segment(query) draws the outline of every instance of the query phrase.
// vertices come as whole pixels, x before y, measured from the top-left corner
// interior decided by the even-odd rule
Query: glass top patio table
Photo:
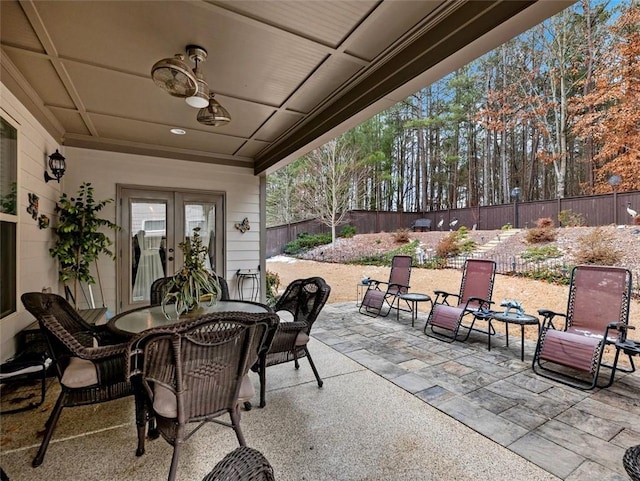
[[[124,312],[112,318],[108,323],[108,328],[114,332],[125,335],[138,334],[148,329],[170,325],[190,319],[184,315],[176,320],[174,312],[171,319],[167,319],[162,311],[162,307],[158,305],[156,306],[147,306]],[[198,313],[198,315],[204,315],[213,313],[228,312],[235,312],[258,313],[272,312],[271,308],[263,304],[247,301],[218,301],[209,307],[206,303]],[[171,309],[172,305],[167,307]]]

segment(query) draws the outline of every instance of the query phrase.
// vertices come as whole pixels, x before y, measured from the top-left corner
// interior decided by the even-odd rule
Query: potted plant
[[[55,209],[59,217],[57,224],[54,230],[57,237],[54,247],[50,249],[51,256],[59,261],[59,277],[67,289],[67,281],[73,280],[73,301],[77,309],[77,288],[79,282],[84,282],[90,285],[96,283],[90,272],[91,263],[95,262],[102,253],[115,260],[115,254],[108,248],[114,243],[107,235],[99,230],[105,227],[116,231],[120,227],[106,219],[99,218],[98,213],[114,199],[94,201],[94,190],[90,183],[85,182],[80,186],[76,197],[70,197],[63,193]]]
[[[167,319],[171,317],[167,311],[167,306],[173,304],[178,318],[185,313],[197,311],[203,302],[212,306],[217,300],[221,289],[216,276],[210,274],[204,265],[207,253],[207,248],[203,246],[202,240],[199,234],[200,228],[193,228],[193,235],[178,245],[184,254],[184,266],[176,272],[166,286],[167,291],[162,302],[162,310]]]

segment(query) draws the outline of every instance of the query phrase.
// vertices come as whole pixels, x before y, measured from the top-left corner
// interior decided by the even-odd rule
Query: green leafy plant
[[[535,246],[527,248],[526,251],[521,254],[522,259],[537,262],[543,261],[552,258],[557,258],[562,257],[562,252],[555,246],[546,245],[548,246]]]
[[[94,200],[94,190],[90,183],[82,183],[75,197],[70,197],[63,193],[56,206],[55,210],[58,215],[58,221],[54,231],[57,237],[54,247],[49,250],[51,256],[59,261],[59,278],[67,287],[67,281],[73,281],[73,296],[77,309],[77,290],[79,281],[94,285],[95,281],[90,272],[90,266],[103,254],[115,259],[114,254],[109,248],[113,243],[107,235],[99,230],[103,228],[118,230],[119,226],[109,220],[98,217],[98,213],[114,199],[98,201]]]
[[[192,311],[200,307],[202,302],[206,302],[210,305],[216,302],[221,289],[216,276],[211,275],[205,267],[205,261],[208,250],[203,245],[202,240],[199,234],[200,228],[195,227],[192,236],[179,244],[184,256],[184,266],[178,271],[166,285],[167,292],[162,301],[162,310],[166,317],[171,318],[166,310],[168,304],[173,304],[178,318],[185,312]]]
[[[436,253],[438,257],[445,259],[449,257],[454,257],[466,253],[471,253],[476,247],[476,242],[468,237],[468,230],[464,225],[456,231],[452,231],[448,235],[441,239],[436,248]]]
[[[12,182],[9,188],[9,192],[1,197],[0,198],[0,212],[16,215],[17,211],[17,182]]]
[[[281,283],[280,278],[278,274],[270,271],[265,272],[266,286],[266,295],[267,305],[274,306],[276,302],[278,297],[277,292]]]
[[[538,280],[560,285],[568,285],[570,282],[570,273],[572,266],[566,266],[562,267],[543,267],[536,269],[522,272],[517,274],[518,277],[523,277],[535,280]]]
[[[317,246],[329,244],[331,243],[331,234],[329,233],[317,234],[313,235],[306,233],[301,233],[295,240],[286,244],[284,251],[286,254],[293,255],[297,255],[302,253]]]
[[[513,228],[512,224],[508,223],[504,225],[501,228],[501,230],[509,230]]]
[[[351,238],[355,236],[357,232],[355,227],[350,225],[347,225],[342,228],[340,232],[339,237],[347,238]]]

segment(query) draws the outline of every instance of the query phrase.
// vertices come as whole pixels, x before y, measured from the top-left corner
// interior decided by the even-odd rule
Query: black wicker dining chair
[[[630,477],[632,481],[640,481],[640,445],[635,445],[637,446],[632,446],[627,449],[623,457],[623,465],[625,469]]]
[[[37,292],[22,294],[21,300],[27,310],[36,318],[45,337],[54,363],[61,390],[56,403],[46,424],[46,431],[38,452],[32,463],[34,467],[41,465],[63,408],[95,404],[135,395],[135,390],[127,375],[125,367],[128,353],[128,344],[107,331],[106,326],[98,327],[86,323],[72,306],[60,295]],[[137,455],[141,455],[144,444],[145,412],[143,399],[136,396],[136,421],[138,429],[138,446]]]
[[[292,321],[286,322],[281,321],[278,325],[269,348],[261,353],[259,363],[252,368],[260,374],[260,407],[264,407],[266,403],[266,367],[293,361],[296,369],[299,369],[299,358],[307,357],[319,387],[322,387],[323,383],[309,352],[307,345],[310,338],[310,332],[313,325],[329,297],[331,288],[321,277],[310,277],[312,278],[294,280],[277,301],[273,310],[282,315],[286,312],[292,317]]]
[[[246,446],[242,446],[229,453],[215,466],[213,470],[204,477],[202,481],[275,481],[273,468],[263,454],[257,450]]]
[[[132,341],[130,345],[129,371],[131,376],[138,376],[152,408],[160,435],[174,448],[168,477],[169,481],[175,479],[180,451],[184,443],[207,422],[214,422],[232,428],[241,447],[246,445],[240,425],[240,406],[251,399],[255,393],[247,372],[257,360],[260,350],[279,320],[275,313],[221,312],[183,321],[177,324],[151,329]],[[230,415],[230,422],[217,419],[226,414]],[[196,423],[195,429],[187,430],[190,423]]]

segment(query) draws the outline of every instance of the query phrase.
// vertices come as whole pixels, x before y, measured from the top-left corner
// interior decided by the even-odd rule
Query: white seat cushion
[[[297,347],[305,346],[308,343],[309,339],[309,335],[308,335],[304,332],[299,332],[296,338],[295,345]]]
[[[155,383],[153,389],[154,393],[153,402],[153,410],[159,415],[166,418],[177,418],[177,399],[175,394],[172,390],[165,386],[157,383]]]
[[[62,376],[61,383],[65,386],[71,388],[80,388],[92,386],[98,384],[98,378],[96,368],[94,364],[91,361],[75,357],[71,357],[69,363]]]
[[[283,310],[277,312],[278,317],[280,318],[280,322],[293,322],[295,319],[293,315],[288,311]]]
[[[243,377],[239,393],[238,400],[239,403],[243,403],[249,401],[253,398],[255,394],[255,390],[250,378],[248,374]]]
[[[153,410],[162,417],[169,418],[177,418],[177,399],[175,393],[167,387],[156,383],[154,386]],[[243,377],[239,393],[238,402],[241,403],[251,400],[255,394],[255,390],[253,384],[250,379],[248,373]]]

